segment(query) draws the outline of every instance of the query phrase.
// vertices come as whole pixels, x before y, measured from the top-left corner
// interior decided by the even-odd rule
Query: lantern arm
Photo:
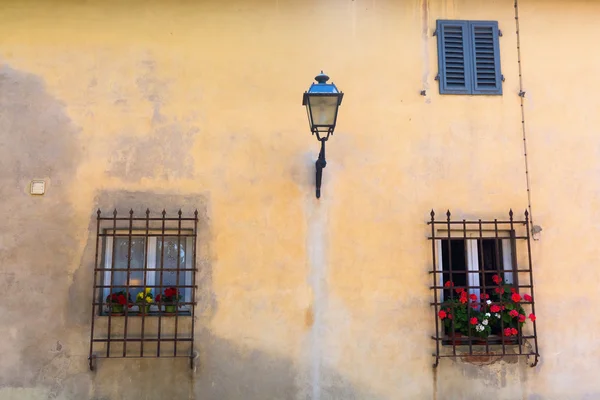
[[[320,193],[322,178],[322,171],[326,166],[327,163],[325,157],[325,143],[328,138],[320,139],[321,147],[317,161],[315,162],[316,170],[316,197],[320,199]]]

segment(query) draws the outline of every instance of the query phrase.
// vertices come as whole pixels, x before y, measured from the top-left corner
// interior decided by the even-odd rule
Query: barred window
[[[193,216],[184,217],[181,210],[174,216],[168,216],[165,210],[158,216],[151,216],[149,209],[143,216],[135,216],[133,209],[125,216],[120,216],[116,211],[104,217],[99,209],[97,213],[96,250],[93,284],[92,320],[90,338],[89,367],[94,370],[96,358],[187,357],[193,367],[194,353],[194,327],[196,256],[196,243],[198,220],[198,211],[194,212]]]
[[[432,288],[436,333],[434,337],[436,348],[434,366],[438,365],[440,358],[467,355],[532,356],[536,365],[538,356],[534,303],[532,262],[530,254],[529,215],[525,211],[524,220],[514,220],[512,209],[507,220],[452,220],[449,210],[444,220],[437,221],[433,210],[429,221],[432,247]]]

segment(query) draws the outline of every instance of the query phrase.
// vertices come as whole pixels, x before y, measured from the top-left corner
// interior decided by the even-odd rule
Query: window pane
[[[158,238],[157,243],[157,264],[158,268],[169,269],[166,271],[162,270],[162,287],[172,287],[180,285],[185,285],[185,281],[186,271],[179,271],[179,282],[177,285],[177,268],[184,269],[186,268],[186,237],[179,238],[179,244],[177,238],[167,237],[164,241],[164,255],[162,252],[163,245],[162,238]],[[156,285],[159,285],[161,277],[159,272],[157,272],[156,281]],[[182,296],[183,294],[183,289],[179,289]],[[160,289],[156,289],[158,294]]]
[[[479,261],[483,263],[483,267],[479,266],[482,271],[480,278],[481,286],[485,285],[485,292],[491,295],[497,285],[493,282],[493,276],[497,274],[504,278],[504,274],[502,240],[488,239],[481,239],[478,253]]]
[[[127,282],[127,271],[129,258],[131,259],[129,267],[133,269],[138,268],[144,268],[145,254],[145,239],[142,237],[132,237],[131,242],[131,258],[129,255],[129,237],[116,237],[114,240],[114,253],[115,263],[114,261],[113,292],[123,290]],[[130,271],[130,285],[143,285],[143,271]],[[143,288],[131,288],[129,292],[131,296],[132,301],[135,301],[136,296]]]
[[[463,287],[467,285],[467,273],[466,248],[464,239],[441,239],[442,251],[442,255],[443,279],[444,283],[448,281],[452,281],[454,286]],[[446,289],[444,291],[444,299],[450,298],[450,291]]]

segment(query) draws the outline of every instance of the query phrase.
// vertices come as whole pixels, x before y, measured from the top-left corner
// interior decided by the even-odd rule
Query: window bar
[[[440,337],[442,336],[442,332],[440,332],[440,325],[438,320],[439,316],[438,309],[438,290],[436,287],[438,284],[438,277],[436,273],[437,270],[436,265],[435,223],[435,213],[433,209],[432,209],[430,214],[431,218],[432,257],[433,273],[434,301],[435,305],[434,307],[435,311],[434,316],[435,323],[436,341],[436,358],[433,367],[436,368],[439,364],[440,345],[439,344]],[[443,283],[443,277],[442,280]]]
[[[487,296],[488,298],[486,287],[486,272],[483,257],[483,230],[482,221],[480,218],[478,221],[479,233],[477,241],[478,243],[478,247],[479,267],[483,274],[482,279],[482,292],[484,293],[480,293],[480,301],[483,306],[484,302],[487,306]],[[489,338],[487,335],[485,339],[486,353],[489,353]],[[491,318],[491,312],[489,309],[489,307],[486,307],[490,313],[490,317],[488,320],[488,325]]]
[[[177,304],[175,316],[174,339],[175,337],[174,346],[174,356],[177,356],[177,346],[178,326],[179,304],[179,287],[180,283],[179,279],[180,275],[180,266],[181,244],[181,219],[182,213],[181,208],[178,212],[178,225],[177,248],[177,258],[176,267],[177,265],[176,276]]]
[[[533,315],[535,315],[535,300],[533,284],[532,259],[531,254],[530,231],[529,217],[529,213],[526,208],[525,213],[525,224],[527,232],[528,263],[529,271],[529,283],[531,287],[531,294],[532,298],[531,303],[531,307]],[[538,345],[537,334],[536,321],[532,321],[533,327],[533,336],[535,348],[535,356],[534,363],[530,366],[535,367],[538,363],[539,358]]]
[[[518,330],[518,340],[519,354],[523,354],[522,348],[523,336],[522,330],[520,326],[518,325],[517,325],[519,329]],[[517,288],[517,293],[519,286],[518,273],[514,272],[515,266],[518,264],[514,263],[513,264],[513,286]],[[513,214],[512,209],[510,209],[509,214],[510,227],[511,233],[511,237],[513,233]],[[516,253],[514,250],[512,254]]]
[[[495,249],[496,267],[496,271],[499,277],[504,281],[504,271],[500,271],[499,255],[498,240],[498,224],[497,219],[494,219],[494,233]],[[501,338],[502,352],[504,356],[506,353],[506,348],[504,330],[504,323],[503,318],[500,319],[501,325]],[[501,298],[500,305],[501,309],[506,306],[502,300],[502,296]],[[504,284],[502,290],[499,294],[501,296],[504,294]]]
[[[455,316],[455,306],[453,301],[454,299],[454,285],[452,263],[451,235],[450,227],[451,225],[451,214],[448,208],[446,215],[447,217],[447,224],[448,230],[447,237],[448,249],[449,271],[449,281],[452,283],[449,289],[450,298],[451,302],[452,316],[453,316],[451,324],[452,325],[451,334],[452,335],[451,340],[453,350],[453,354],[456,355],[456,343]]]
[[[97,295],[97,279],[98,271],[94,270],[93,284],[92,299],[92,312],[91,323],[90,344],[90,348],[88,360],[90,370],[94,370],[94,366],[93,362],[94,358],[93,353],[94,333],[96,308],[95,307]],[[95,265],[94,263],[95,270],[98,266],[99,248],[99,244],[100,220],[101,212],[98,208],[96,221],[97,221],[96,239],[95,258]],[[102,301],[101,300],[99,308],[101,311],[102,305]],[[102,291],[98,290],[99,294]],[[99,297],[102,299],[102,296]]]
[[[162,324],[162,315],[163,311],[161,305],[164,301],[163,297],[164,293],[163,288],[163,279],[164,257],[164,245],[165,223],[166,212],[164,208],[162,212],[161,237],[161,252],[160,275],[160,281],[159,285],[160,295],[159,307],[158,326],[157,356],[160,357],[161,332]]]
[[[471,287],[471,272],[467,265],[468,263],[467,244],[466,221],[467,220],[463,219],[463,236],[465,248],[464,247],[465,259],[467,262],[465,266],[465,276],[467,285]],[[473,303],[469,304],[470,297],[471,293],[467,290],[468,295],[467,302],[467,316],[468,336],[469,350],[469,354],[472,354],[472,328],[470,323],[471,313],[471,306]]]
[[[114,272],[115,262],[115,242],[114,237],[112,243],[111,266],[111,274],[109,290],[109,296],[110,302],[108,316],[108,339],[106,348],[107,358],[110,357],[111,331],[112,313],[113,308],[112,307],[112,298],[115,270]],[[115,207],[113,214],[113,235],[116,231],[117,211]]]
[[[149,243],[148,239],[149,227],[149,217],[150,211],[147,207],[146,213],[145,226],[145,238],[144,242],[145,244],[144,257],[143,280],[143,301],[142,303],[143,311],[140,307],[141,319],[141,330],[140,353],[140,357],[144,357],[144,348],[145,328],[145,324],[146,310],[150,308],[146,306],[146,291],[148,268],[148,253]]]
[[[129,221],[129,227],[128,250],[127,261],[126,284],[126,301],[127,303],[124,309],[125,313],[124,324],[124,332],[123,353],[123,357],[126,357],[127,338],[128,328],[128,318],[130,302],[129,303],[130,293],[130,272],[132,253],[132,237],[133,215],[133,210],[131,209],[129,213],[130,216]]]
[[[195,322],[196,288],[196,243],[197,237],[198,215],[198,210],[196,209],[194,213],[193,245],[192,260],[192,282],[193,286],[191,292],[191,296],[190,300],[191,304],[191,337],[190,360],[190,368],[193,369],[194,367],[194,342]]]
[[[513,285],[519,288],[519,272],[521,272],[518,267],[517,252],[516,253],[517,243],[517,239],[514,227],[513,212],[511,208],[509,212],[510,222],[510,231],[511,229],[510,235],[512,255],[513,277]],[[519,238],[522,239],[526,239],[527,236]]]

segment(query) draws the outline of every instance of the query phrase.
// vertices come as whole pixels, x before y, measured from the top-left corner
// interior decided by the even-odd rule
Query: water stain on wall
[[[69,327],[64,325],[67,309],[69,276],[78,242],[72,209],[68,200],[68,192],[80,160],[79,130],[70,119],[62,102],[49,93],[41,77],[0,64],[0,197],[2,201],[0,216],[3,228],[0,232],[0,263],[2,270],[0,277],[0,287],[10,287],[15,296],[5,296],[0,307],[0,320],[5,321],[0,326],[0,352],[3,356],[0,366],[0,386],[29,387],[36,385],[46,388],[50,396],[57,396],[62,390],[70,363],[71,349],[66,345],[56,352],[56,341],[67,334]],[[27,191],[32,178],[45,178],[48,184],[45,196],[30,196]]]
[[[113,151],[109,158],[108,174],[129,181],[138,181],[143,178],[166,179],[188,178],[193,176],[193,159],[189,152],[200,129],[193,124],[190,118],[174,119],[162,114],[162,108],[169,97],[169,83],[158,77],[156,62],[148,55],[140,65],[140,76],[136,81],[137,89],[143,99],[149,103],[152,108],[152,116],[149,132],[122,132],[116,140]],[[127,103],[126,99],[119,99],[117,103]]]

